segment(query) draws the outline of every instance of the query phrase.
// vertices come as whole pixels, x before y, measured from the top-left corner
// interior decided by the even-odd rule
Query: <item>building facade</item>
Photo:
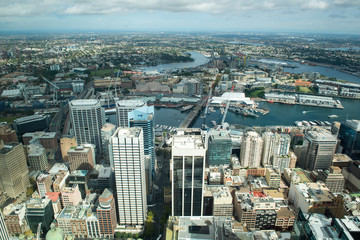
[[[173,138],[171,165],[170,169],[172,178],[172,216],[202,216],[203,212],[203,197],[204,177],[204,173],[206,153],[206,146],[201,135],[196,135],[197,133],[190,131],[184,130],[178,131],[178,135],[174,135]]]
[[[117,123],[117,127],[129,127],[128,117],[128,113],[138,108],[139,108],[143,107],[147,105],[146,102],[145,102],[141,100],[122,100],[117,102],[116,103],[116,109]]]
[[[208,164],[209,166],[230,165],[231,156],[232,150],[232,145],[230,136],[228,132],[223,130],[213,130],[208,133],[209,137],[208,138],[208,152],[207,156]]]
[[[263,141],[259,134],[253,131],[250,131],[245,134],[242,140],[240,154],[240,163],[242,167],[260,167],[261,158],[263,145]]]
[[[99,225],[101,236],[110,238],[113,237],[114,233],[117,223],[116,215],[115,200],[112,193],[106,188],[100,196],[99,199],[99,204],[96,211],[99,222]]]
[[[100,101],[95,99],[89,99],[87,100],[74,100],[69,103],[70,108],[71,120],[72,125],[77,143],[78,144],[94,144],[96,147],[96,151],[100,153],[102,152],[101,133],[101,129],[105,122],[105,115],[103,109],[101,109]]]
[[[20,194],[25,193],[27,188],[30,184],[28,176],[28,171],[27,162],[23,146],[21,143],[8,143],[10,144],[3,145],[0,149],[0,190],[7,193],[8,196],[14,198],[18,197]]]
[[[143,225],[147,215],[146,183],[145,174],[145,162],[143,136],[142,128],[118,128],[110,140],[111,151],[110,154],[110,158],[113,163],[115,175],[116,190],[117,194],[118,210],[119,221],[120,225]]]
[[[346,120],[346,122],[342,123],[340,127],[339,134],[340,144],[343,148],[342,152],[346,154],[352,158],[353,159],[360,159],[360,120]]]
[[[70,171],[79,170],[86,170],[91,171],[96,163],[95,162],[95,146],[91,144],[85,144],[72,148],[69,149],[68,152],[69,165]]]
[[[302,168],[312,171],[316,169],[328,169],[331,165],[336,148],[337,144],[337,138],[328,131],[324,129],[320,128],[314,128],[305,132],[303,146],[301,157],[299,164]]]

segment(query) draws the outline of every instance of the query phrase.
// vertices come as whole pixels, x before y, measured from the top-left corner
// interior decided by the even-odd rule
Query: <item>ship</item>
[[[337,115],[328,115],[328,118],[337,118],[339,116]]]
[[[181,108],[181,112],[183,112],[191,109],[195,106],[191,105],[186,105],[188,106],[185,106]]]

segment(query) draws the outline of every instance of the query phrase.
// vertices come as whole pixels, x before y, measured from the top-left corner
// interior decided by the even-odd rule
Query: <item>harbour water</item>
[[[340,80],[343,80],[352,82],[360,84],[360,77],[334,69],[328,67],[318,66],[313,66],[299,63],[299,62],[281,60],[273,59],[265,59],[263,60],[268,60],[272,62],[276,62],[280,64],[282,63],[286,63],[290,65],[295,66],[295,68],[285,67],[284,68],[284,72],[299,74],[306,72],[317,72],[325,76],[330,77],[334,77]]]
[[[158,66],[141,67],[141,71],[147,72],[150,71],[157,71],[159,72],[163,70],[171,69],[175,69],[190,68],[199,66],[205,64],[209,62],[209,58],[208,58],[201,54],[195,51],[190,51],[191,57],[195,60],[192,62],[181,62],[164,64],[156,65]]]
[[[360,100],[350,99],[343,99],[339,99],[344,107],[344,109],[336,109],[298,105],[290,105],[275,103],[260,102],[260,108],[269,109],[269,114],[256,118],[243,116],[229,111],[225,121],[231,124],[237,124],[247,126],[263,126],[286,125],[293,125],[295,121],[308,120],[332,121],[343,121],[347,119],[360,119]],[[358,83],[360,83],[360,77],[349,74],[326,67],[304,65],[300,63],[277,60],[275,61],[286,62],[290,64],[298,66],[298,68],[285,68],[285,71],[296,73],[309,72],[318,72],[324,75]],[[181,112],[179,108],[155,108],[155,124],[178,127],[190,111]],[[206,63],[210,60],[198,52],[190,52],[195,61],[186,63],[175,63],[159,65],[155,67],[144,68],[149,71],[172,68],[195,67]],[[219,124],[223,118],[219,108],[215,108],[217,112],[210,112],[206,119],[205,124],[212,128],[211,121],[215,121]],[[194,122],[193,127],[201,127],[205,120],[200,117]],[[116,115],[108,115],[109,122],[116,123]],[[328,118],[329,115],[337,115],[339,118]]]

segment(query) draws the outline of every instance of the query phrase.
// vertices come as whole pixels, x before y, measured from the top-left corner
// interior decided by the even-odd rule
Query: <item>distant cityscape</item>
[[[207,33],[129,33],[108,34],[88,33],[76,34],[0,35],[0,240],[29,239],[63,240],[80,239],[155,239],[159,240],[212,239],[275,239],[360,239],[360,40],[355,36],[344,35]]]

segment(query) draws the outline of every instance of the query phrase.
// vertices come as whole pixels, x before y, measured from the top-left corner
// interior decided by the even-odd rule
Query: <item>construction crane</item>
[[[60,88],[51,82],[47,79],[45,77],[41,76],[45,81],[54,87],[54,88],[53,103],[55,104],[56,95],[55,97],[56,93],[56,89],[58,89],[59,91]]]
[[[224,124],[226,117],[229,107],[230,103],[230,99],[229,99],[226,106],[223,116],[223,118],[221,124],[221,125],[225,125]],[[233,90],[235,86],[236,85],[233,85],[231,91],[232,93],[233,91]]]

